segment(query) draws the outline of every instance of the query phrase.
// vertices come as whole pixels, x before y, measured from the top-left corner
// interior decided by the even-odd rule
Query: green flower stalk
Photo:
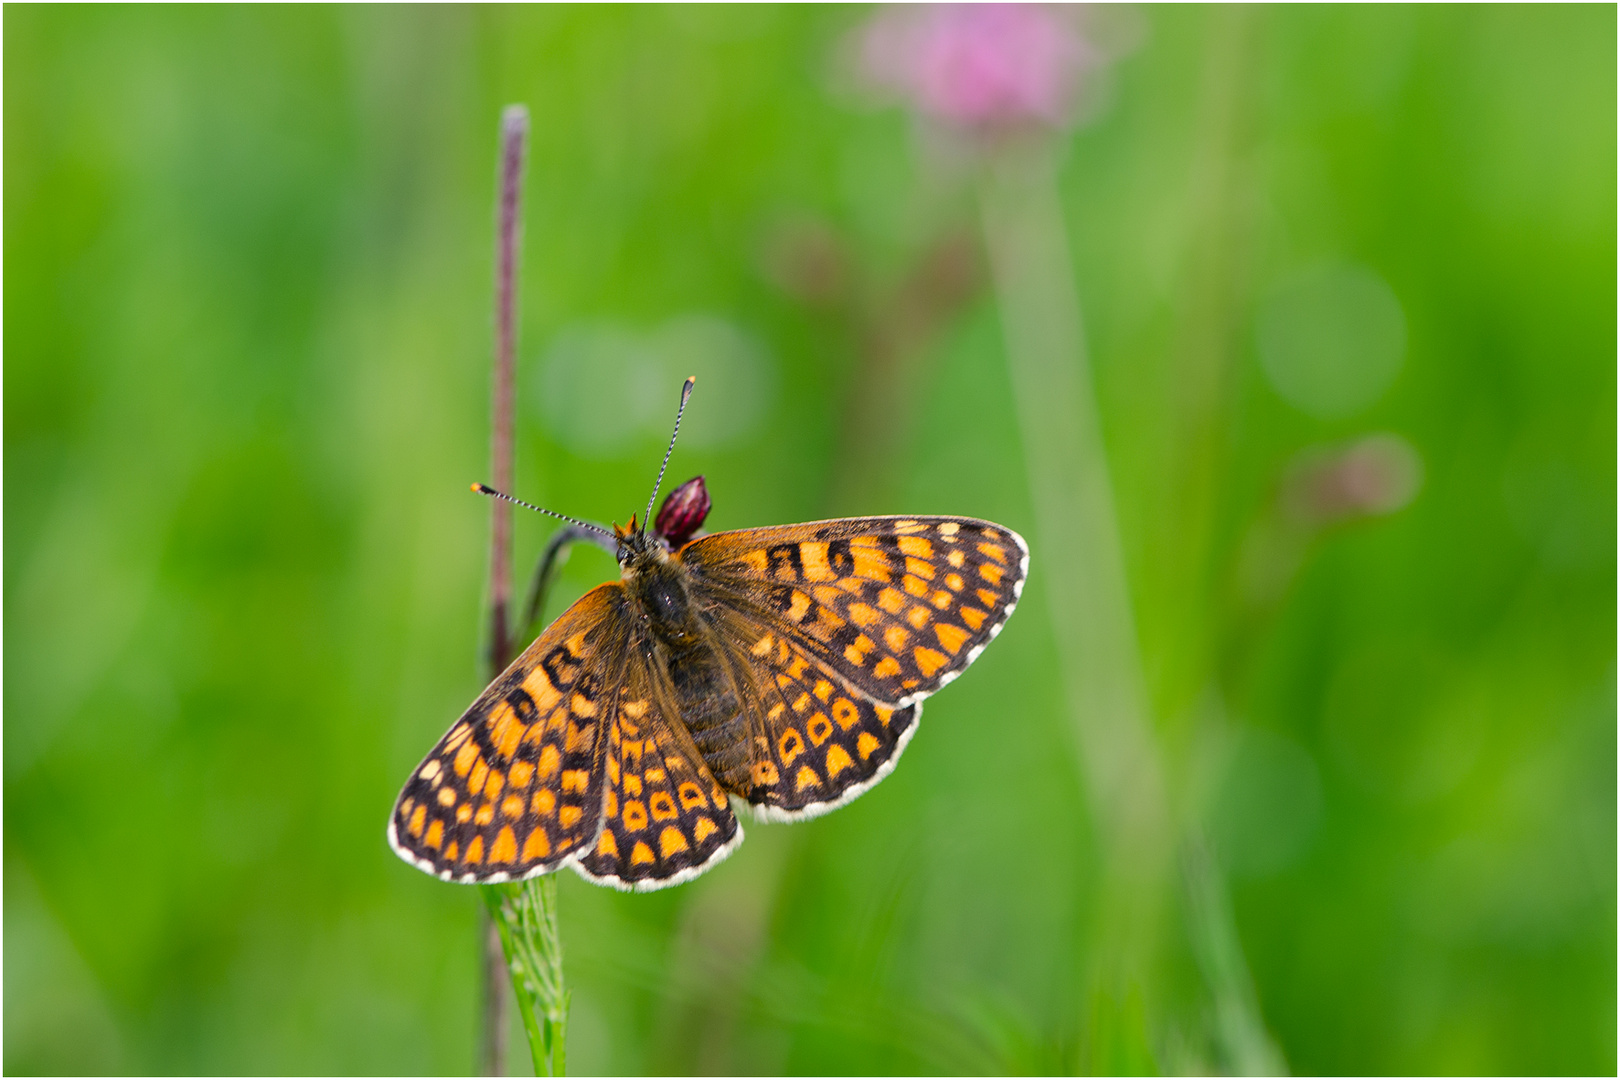
[[[567,1020],[570,995],[564,983],[556,879],[552,874],[518,883],[480,887],[500,939],[519,1011],[530,1046],[535,1076],[561,1076],[565,1074]]]

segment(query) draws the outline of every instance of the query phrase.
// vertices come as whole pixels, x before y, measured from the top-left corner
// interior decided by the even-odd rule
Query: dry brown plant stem
[[[507,492],[513,489],[513,447],[516,315],[515,291],[521,235],[521,194],[528,129],[528,109],[515,104],[504,109],[501,122],[499,194],[496,247],[491,463],[491,475],[495,488]],[[484,1007],[480,1062],[483,1075],[500,1076],[506,1073],[507,990],[508,974],[499,927],[486,908],[482,923]],[[497,677],[512,660],[513,644],[510,629],[512,508],[508,502],[493,498],[491,537],[489,679]]]

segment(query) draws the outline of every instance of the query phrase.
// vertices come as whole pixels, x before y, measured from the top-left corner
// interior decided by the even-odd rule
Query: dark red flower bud
[[[656,517],[654,531],[672,550],[680,548],[700,529],[711,507],[711,500],[706,488],[703,476],[699,475],[674,490],[667,496]]]

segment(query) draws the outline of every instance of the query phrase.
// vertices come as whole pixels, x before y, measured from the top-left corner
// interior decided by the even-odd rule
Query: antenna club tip
[[[488,493],[488,490],[485,485],[479,482],[475,482],[470,485],[470,490],[475,493],[484,494]]]

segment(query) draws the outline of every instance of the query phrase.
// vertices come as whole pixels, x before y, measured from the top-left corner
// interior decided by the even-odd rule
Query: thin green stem
[[[564,982],[556,879],[549,875],[519,883],[485,886],[481,891],[501,938],[518,1009],[529,1041],[536,1076],[565,1076],[567,1023],[570,995]]]

